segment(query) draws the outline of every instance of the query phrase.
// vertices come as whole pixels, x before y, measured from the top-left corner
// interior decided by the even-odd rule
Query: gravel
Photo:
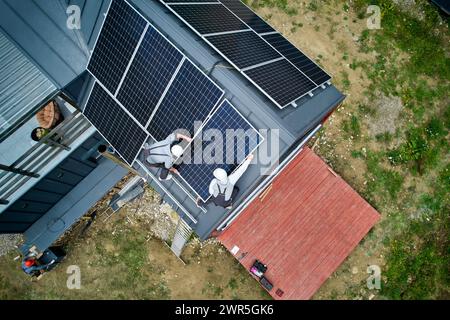
[[[178,222],[178,216],[168,203],[161,203],[161,199],[160,195],[150,188],[146,188],[145,192],[143,196],[125,205],[130,223],[138,221],[145,223],[149,226],[149,235],[162,240],[170,240],[174,233]]]
[[[0,257],[5,255],[9,252],[17,247],[22,241],[23,240],[22,235],[18,234],[1,234],[0,237]]]

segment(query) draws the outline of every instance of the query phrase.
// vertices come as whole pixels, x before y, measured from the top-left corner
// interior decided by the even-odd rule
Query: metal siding
[[[91,153],[95,150],[94,146],[100,143],[103,139],[97,134],[90,138],[57,167],[40,181],[17,201],[0,215],[0,233],[22,233],[42,217],[56,204],[66,195],[75,188],[77,184],[87,176],[95,169],[96,165],[87,159]]]
[[[48,78],[42,73],[39,70],[0,30],[0,134],[6,130],[21,118],[35,108],[44,99],[57,89]]]
[[[94,1],[88,1],[48,0],[44,1],[32,0],[0,0],[0,26],[6,33],[56,85],[60,89],[64,87],[77,77],[84,72],[93,45],[103,20],[102,13],[106,11],[110,0]],[[66,8],[72,4],[79,5],[81,10],[81,30],[72,30],[67,27],[67,17]]]

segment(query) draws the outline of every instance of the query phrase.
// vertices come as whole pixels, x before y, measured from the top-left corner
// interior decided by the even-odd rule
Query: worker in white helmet
[[[165,139],[161,141],[153,143],[150,146],[147,142],[144,146],[144,155],[146,162],[148,166],[157,167],[161,168],[159,180],[168,180],[172,178],[171,173],[179,174],[178,170],[174,167],[174,163],[177,159],[183,155],[183,148],[179,144],[180,140],[185,140],[190,143],[192,140],[191,138],[185,135],[177,133],[172,133]]]
[[[235,186],[237,182],[245,172],[253,158],[253,154],[250,154],[238,169],[228,176],[225,170],[220,168],[214,170],[213,174],[214,178],[210,183],[209,188],[209,192],[211,196],[204,204],[214,203],[216,206],[220,206],[228,209],[232,209],[233,202],[239,192],[239,188]],[[197,205],[200,205],[201,198],[197,198]]]

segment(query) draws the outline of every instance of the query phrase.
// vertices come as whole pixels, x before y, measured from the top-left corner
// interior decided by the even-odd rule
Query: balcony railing
[[[77,109],[61,123],[13,163],[10,166],[0,165],[0,205],[5,205],[9,203],[9,198],[30,180],[39,178],[42,171],[54,158],[62,152],[71,150],[71,144],[87,130],[92,126]]]

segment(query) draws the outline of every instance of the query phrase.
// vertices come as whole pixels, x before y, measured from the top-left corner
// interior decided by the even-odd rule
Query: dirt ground
[[[110,217],[109,211],[105,211],[105,201],[101,201],[95,209],[99,214],[93,224],[83,233],[84,222],[74,228],[60,243],[67,244],[67,257],[55,270],[46,274],[38,281],[32,282],[20,269],[18,262],[13,260],[17,253],[13,252],[0,258],[0,299],[269,299],[270,297],[248,273],[228,252],[222,245],[213,239],[202,243],[195,238],[191,240],[182,255],[183,261],[176,257],[161,237],[167,232],[172,232],[176,226],[175,213],[167,208],[167,204],[161,204],[159,196],[152,189],[148,188],[143,198],[137,199]],[[73,265],[80,267],[81,289],[68,289],[66,284],[68,277],[67,268]]]

